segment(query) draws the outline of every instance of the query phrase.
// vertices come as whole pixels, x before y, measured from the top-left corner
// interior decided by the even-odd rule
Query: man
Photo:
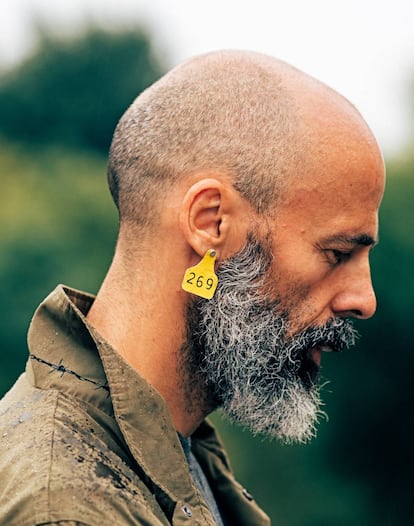
[[[369,253],[377,238],[378,211],[384,188],[384,168],[378,145],[359,113],[342,97],[318,81],[276,59],[258,54],[232,51],[207,54],[180,65],[138,97],[119,122],[112,143],[109,162],[109,185],[120,215],[119,236],[113,262],[96,298],[61,286],[41,304],[29,330],[29,359],[26,372],[2,401],[1,486],[0,516],[3,524],[146,524],[261,525],[270,523],[249,494],[235,482],[224,453],[205,417],[218,406],[232,419],[254,430],[287,441],[304,441],[313,436],[320,411],[318,375],[322,351],[338,351],[354,343],[355,334],[347,318],[370,318],[377,307],[370,277]]]

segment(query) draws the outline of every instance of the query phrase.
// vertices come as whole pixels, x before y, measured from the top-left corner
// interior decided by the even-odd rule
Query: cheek
[[[322,277],[309,266],[294,258],[286,260],[276,256],[272,264],[271,275],[271,281],[277,296],[279,296],[281,301],[286,307],[293,308],[298,304],[304,302],[320,279]]]
[[[315,248],[309,241],[304,241],[301,237],[292,235],[291,234],[289,243],[275,243],[274,258],[272,264],[272,273],[281,290],[287,291],[293,288],[298,289],[298,294],[303,296],[313,287],[323,280],[330,270],[322,256],[320,251]]]
[[[306,273],[291,272],[290,276],[287,278],[279,272],[273,277],[274,289],[274,297],[279,298],[281,310],[287,314],[289,322],[289,335],[295,334],[303,330],[311,325],[317,324],[320,319],[324,317],[327,306],[326,298],[323,293],[325,285],[324,277],[316,272],[310,273],[308,268]]]
[[[307,323],[306,320],[312,319],[315,313],[315,307],[313,306],[312,297],[310,294],[310,287],[302,285],[292,284],[281,297],[281,302],[283,310],[287,313],[289,322],[290,331],[296,332],[302,328]]]
[[[284,243],[279,238],[279,244],[274,240],[274,257],[269,278],[272,284],[271,290],[273,297],[279,299],[283,311],[287,313],[292,331],[297,332],[310,325],[317,324],[329,316],[328,308],[333,276],[332,270],[324,259],[324,255],[311,244],[292,234],[289,238],[289,243]],[[269,288],[265,291],[269,295]]]

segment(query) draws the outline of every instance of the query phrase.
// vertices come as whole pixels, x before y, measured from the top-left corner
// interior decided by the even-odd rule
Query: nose
[[[369,262],[362,268],[360,268],[358,273],[346,277],[342,282],[342,286],[339,291],[333,299],[331,304],[331,308],[335,316],[342,317],[352,317],[360,319],[368,319],[375,314],[377,304],[374,289],[372,283]]]

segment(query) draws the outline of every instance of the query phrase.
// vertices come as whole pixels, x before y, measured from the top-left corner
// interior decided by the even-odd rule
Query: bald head
[[[111,191],[120,212],[121,223],[132,223],[147,227],[156,224],[159,213],[171,187],[179,181],[198,172],[217,172],[229,175],[234,186],[258,213],[264,213],[276,204],[290,176],[301,172],[300,168],[317,149],[312,129],[313,107],[323,105],[324,100],[338,107],[345,106],[349,112],[359,115],[346,100],[319,82],[285,63],[270,57],[250,52],[225,51],[212,53],[191,59],[172,70],[138,97],[122,117],[116,129],[111,147],[108,174]]]
[[[135,100],[117,125],[110,153],[109,183],[120,212],[120,233],[113,263],[88,317],[101,335],[165,397],[178,431],[188,437],[216,404],[222,404],[229,415],[257,431],[266,430],[291,436],[307,436],[318,415],[318,401],[312,386],[322,350],[333,348],[331,321],[351,316],[367,319],[375,310],[375,300],[370,277],[369,248],[377,236],[378,210],[383,191],[383,168],[377,145],[363,119],[348,101],[315,79],[278,60],[256,53],[225,51],[197,57],[172,70]],[[191,296],[181,282],[195,284],[191,272],[205,254],[214,252],[219,283],[214,297],[209,301]],[[194,287],[209,282],[203,272]]]

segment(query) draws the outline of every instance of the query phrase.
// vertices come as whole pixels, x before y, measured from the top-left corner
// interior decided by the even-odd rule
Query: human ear
[[[188,244],[199,256],[203,256],[207,250],[212,249],[216,250],[219,259],[225,258],[239,249],[246,240],[247,224],[249,216],[247,203],[229,181],[225,178],[206,177],[198,181],[188,188],[181,202],[180,217],[180,226],[183,234]]]

